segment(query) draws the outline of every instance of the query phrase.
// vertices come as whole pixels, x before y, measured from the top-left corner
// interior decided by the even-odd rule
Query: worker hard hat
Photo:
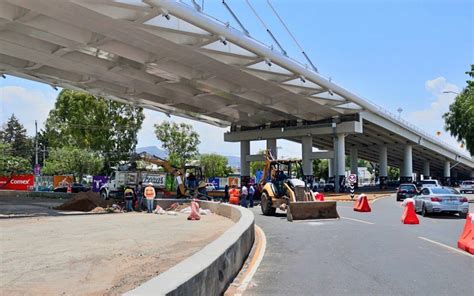
[[[151,183],[148,183],[149,186],[153,186],[153,183],[149,182]]]

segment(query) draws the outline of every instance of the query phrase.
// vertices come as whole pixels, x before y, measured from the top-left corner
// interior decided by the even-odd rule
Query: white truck
[[[113,172],[106,183],[102,185],[99,192],[102,199],[117,198],[122,198],[126,186],[136,187],[141,180],[144,185],[152,183],[154,188],[163,190],[165,187],[166,173],[162,173],[146,171],[117,171],[119,170]]]

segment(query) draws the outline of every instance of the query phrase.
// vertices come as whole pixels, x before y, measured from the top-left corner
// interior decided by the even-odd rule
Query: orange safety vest
[[[144,191],[144,195],[146,199],[154,199],[156,195],[155,190],[152,186],[147,186]]]
[[[240,201],[239,194],[239,190],[235,188],[229,190],[229,203],[239,205]]]

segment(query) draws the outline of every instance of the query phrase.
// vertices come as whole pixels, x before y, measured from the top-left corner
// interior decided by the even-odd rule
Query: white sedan
[[[465,218],[469,209],[468,199],[460,194],[459,192],[454,189],[446,187],[424,187],[419,194],[413,197],[415,201],[415,211],[422,214],[424,217],[432,213],[448,213],[453,214],[458,213],[460,217]]]

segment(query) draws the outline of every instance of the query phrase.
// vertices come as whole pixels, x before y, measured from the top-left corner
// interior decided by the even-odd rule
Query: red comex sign
[[[30,174],[26,175],[17,175],[10,177],[0,176],[0,190],[21,190],[25,191],[29,190],[33,190],[34,186],[34,175]]]

